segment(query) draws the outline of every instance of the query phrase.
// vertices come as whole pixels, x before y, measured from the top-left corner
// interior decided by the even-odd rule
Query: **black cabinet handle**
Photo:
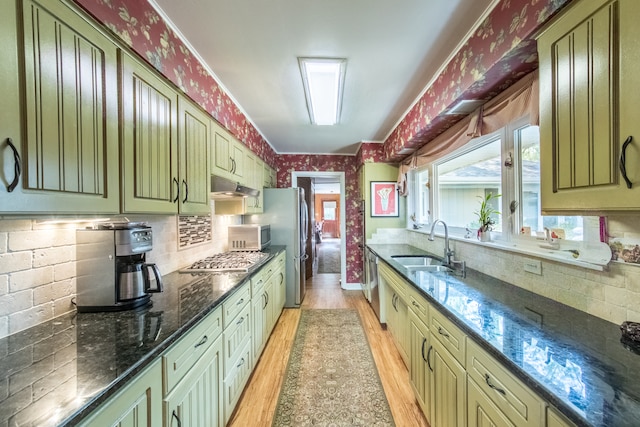
[[[182,203],[186,203],[188,198],[188,185],[184,178],[182,182],[185,188],[185,195],[183,200]]]
[[[196,344],[195,343],[194,348],[197,348],[205,344],[208,340],[208,336],[206,335],[204,335],[202,339]]]
[[[451,337],[450,336],[450,335],[443,330],[442,327],[438,327],[438,333],[447,338]]]
[[[422,346],[421,347],[421,351],[422,357],[425,362],[428,362],[428,360],[426,359],[424,351],[425,351],[425,346],[427,342],[427,339],[425,338],[423,338]]]
[[[11,183],[7,187],[7,192],[12,192],[16,187],[18,183],[21,172],[21,159],[19,154],[11,139],[12,138],[7,138],[6,141],[7,145],[12,149],[14,157],[14,177]]]
[[[173,410],[172,415],[172,420],[174,417],[177,421],[178,425],[178,427],[181,427],[181,421],[175,410]]]
[[[238,365],[236,367],[238,368],[242,366],[245,362],[245,360],[246,359],[242,358]]]
[[[180,185],[177,179],[174,176],[173,181],[176,185],[176,195],[173,201],[174,203],[178,201],[179,197],[180,189]]]
[[[430,346],[427,355],[427,359],[426,359],[428,366],[429,369],[432,373],[434,370],[430,363],[430,356],[432,349],[433,351],[433,346]]]
[[[491,388],[504,395],[506,395],[506,394],[505,390],[497,387],[493,384],[490,382],[490,378],[489,374],[485,374],[485,381],[487,385]]]
[[[629,136],[623,144],[620,157],[619,166],[620,170],[625,181],[628,189],[632,189],[632,183],[628,177],[626,171],[626,150],[628,145],[632,142],[633,138],[632,136]]]

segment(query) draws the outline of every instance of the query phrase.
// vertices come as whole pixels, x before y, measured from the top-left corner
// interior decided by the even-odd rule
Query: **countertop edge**
[[[116,394],[132,379],[146,368],[154,361],[163,354],[166,349],[176,342],[186,333],[220,305],[229,297],[250,280],[252,276],[271,260],[285,250],[284,246],[283,248],[275,252],[269,254],[264,261],[250,269],[245,276],[222,296],[212,304],[205,309],[201,311],[164,340],[161,344],[157,346],[129,368],[102,391],[85,404],[85,405],[58,424],[59,427],[73,426],[77,425],[92,414],[97,409],[110,398]]]
[[[413,280],[407,277],[404,271],[395,267],[391,262],[390,264],[388,257],[378,252],[370,245],[366,245],[369,249],[384,261],[390,267],[399,274],[434,307],[449,320],[451,321],[493,357],[501,363],[520,380],[523,382],[547,402],[546,403],[552,405],[579,427],[591,427],[591,425],[572,408],[556,395],[538,381],[523,370],[470,327],[455,314],[445,307],[413,282]],[[434,256],[440,258],[438,256],[410,245],[404,245],[410,247],[416,254],[420,253]]]

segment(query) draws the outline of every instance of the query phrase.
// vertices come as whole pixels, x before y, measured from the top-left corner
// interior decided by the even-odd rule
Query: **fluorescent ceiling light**
[[[343,90],[346,67],[346,59],[340,58],[304,58],[300,57],[298,60],[301,71],[306,100],[310,118],[312,124],[321,125],[333,125],[338,123],[341,111]]]

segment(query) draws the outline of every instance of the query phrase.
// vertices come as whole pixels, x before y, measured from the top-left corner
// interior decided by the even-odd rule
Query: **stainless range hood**
[[[211,177],[210,197],[214,200],[249,197],[257,197],[260,195],[260,191],[243,185],[237,182],[213,174]]]

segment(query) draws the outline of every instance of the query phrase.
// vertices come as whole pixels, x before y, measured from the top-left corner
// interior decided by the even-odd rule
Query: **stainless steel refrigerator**
[[[258,222],[271,225],[271,245],[285,245],[287,250],[286,271],[287,278],[285,307],[299,307],[304,298],[306,290],[305,259],[307,259],[306,248],[309,215],[303,188],[265,188],[264,193],[264,212]]]

